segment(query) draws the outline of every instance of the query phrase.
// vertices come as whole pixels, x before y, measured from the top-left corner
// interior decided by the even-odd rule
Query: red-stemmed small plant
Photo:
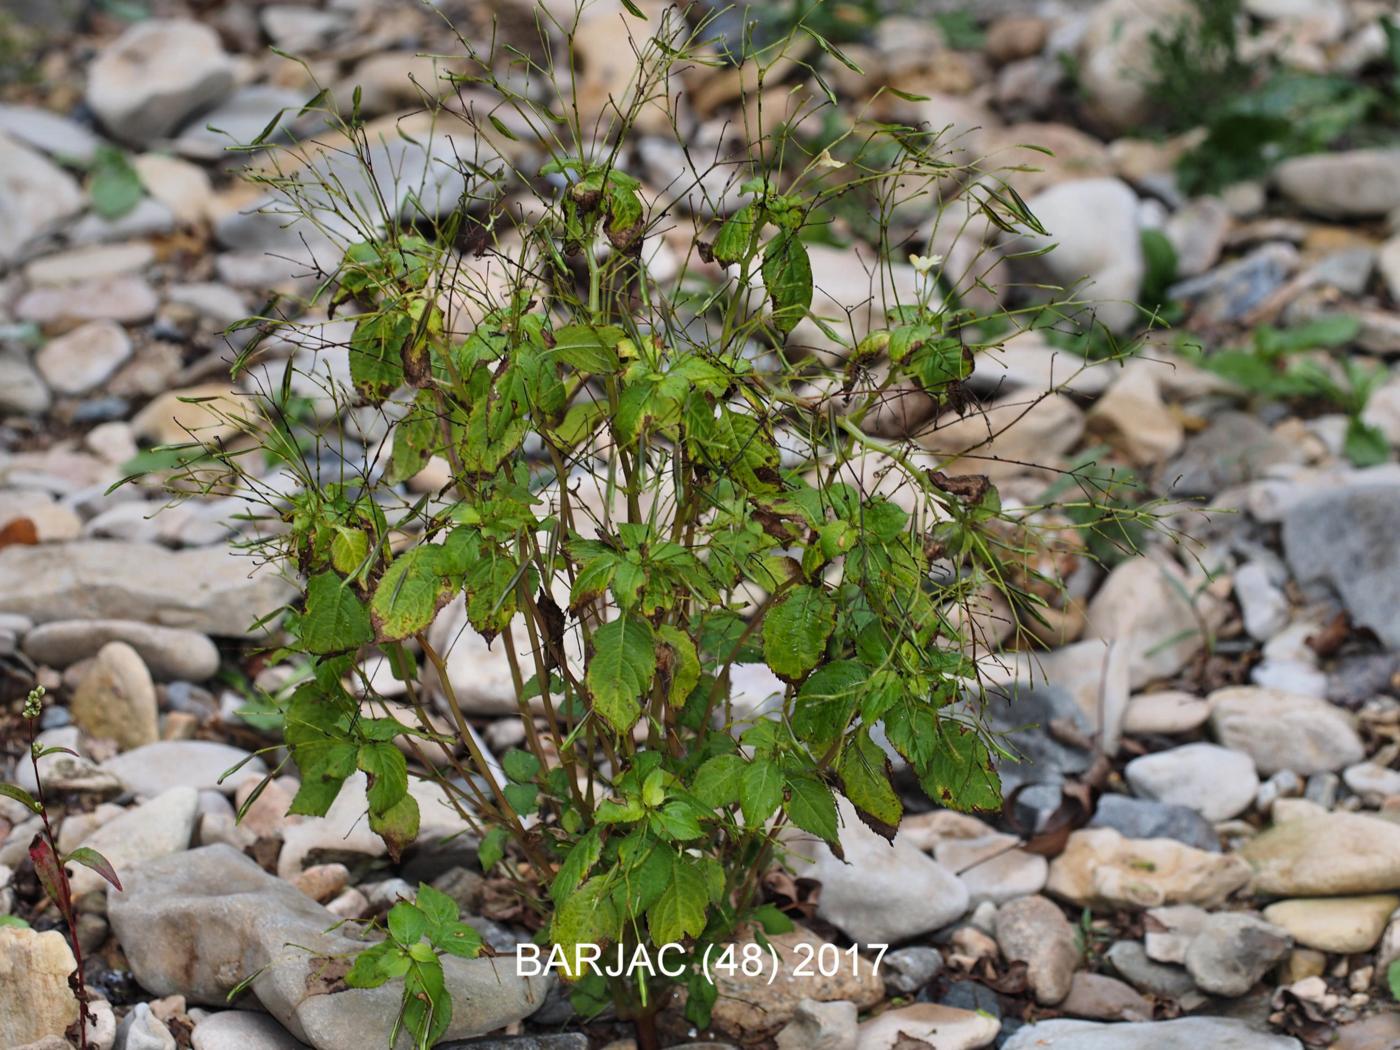
[[[65,856],[61,854],[49,816],[46,798],[38,764],[39,760],[54,753],[76,754],[71,749],[41,744],[37,738],[44,688],[40,685],[29,692],[24,705],[23,715],[29,725],[29,751],[35,779],[36,796],[16,785],[0,783],[0,793],[18,801],[40,817],[42,828],[34,837],[27,851],[45,894],[58,910],[67,928],[76,968],[68,981],[79,1006],[79,1050],[88,1049],[87,1034],[91,1019],[83,969],[83,958],[77,930],[77,915],[66,865],[74,862],[90,868],[118,890],[123,888],[111,863],[96,850],[86,846],[76,847]]]

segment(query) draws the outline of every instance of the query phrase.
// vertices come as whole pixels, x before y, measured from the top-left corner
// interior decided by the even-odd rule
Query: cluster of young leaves
[[[387,938],[358,954],[344,980],[351,988],[375,988],[397,978],[403,981],[401,1012],[391,1037],[391,1043],[397,1038],[399,1024],[413,1034],[416,1050],[427,1050],[443,1037],[451,1023],[453,1006],[446,984],[442,961],[444,955],[470,959],[480,955],[483,943],[479,932],[460,920],[457,902],[432,886],[420,884],[414,901],[400,900],[392,906],[385,919]]]
[[[1246,58],[1240,27],[1249,24],[1242,0],[1193,0],[1189,9],[1166,30],[1155,33],[1150,42],[1149,71],[1150,93],[1158,107],[1158,123],[1172,133],[1202,126],[1205,137],[1184,153],[1178,165],[1178,177],[1185,192],[1214,193],[1235,182],[1263,176],[1283,158],[1327,149],[1340,139],[1389,141],[1400,110],[1400,32],[1394,19],[1381,19],[1388,47],[1375,75],[1368,78],[1322,74],[1282,68],[1272,58]]]
[[[1389,443],[1384,433],[1361,417],[1371,394],[1389,375],[1381,364],[1369,369],[1350,359],[1340,361],[1341,377],[1312,358],[1300,356],[1309,352],[1344,347],[1355,339],[1361,327],[1357,319],[1349,315],[1335,314],[1285,330],[1262,325],[1253,331],[1249,346],[1229,348],[1198,356],[1202,366],[1235,384],[1253,396],[1269,399],[1300,401],[1319,398],[1340,408],[1349,418],[1342,451],[1357,466],[1371,466],[1389,459]]]

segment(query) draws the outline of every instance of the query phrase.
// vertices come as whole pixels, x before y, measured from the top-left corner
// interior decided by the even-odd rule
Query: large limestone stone
[[[969,904],[968,889],[954,874],[898,835],[892,844],[866,827],[844,799],[838,800],[843,825],[839,836],[846,860],[838,859],[825,844],[811,836],[795,834],[788,840],[789,861],[795,874],[819,880],[823,884],[817,914],[859,943],[897,943],[940,928],[960,918]]]
[[[1115,1024],[1059,1019],[1039,1022],[1020,1028],[1004,1046],[1003,1050],[1208,1050],[1303,1050],[1303,1044],[1291,1037],[1256,1031],[1243,1021],[1231,1018],[1189,1017],[1168,1021]]]
[[[73,720],[92,737],[114,740],[124,750],[156,742],[159,736],[158,709],[154,684],[148,670],[135,649],[123,642],[115,641],[104,645],[75,690],[70,707]]]
[[[1331,953],[1350,954],[1370,951],[1380,939],[1392,914],[1400,904],[1400,897],[1386,894],[1355,897],[1286,900],[1277,902],[1265,908],[1263,915],[1268,921],[1285,930],[1302,946]]]
[[[1147,908],[1170,904],[1218,904],[1249,881],[1249,867],[1239,857],[1205,852],[1171,839],[1130,840],[1109,828],[1094,828],[1072,832],[1064,852],[1052,862],[1046,892],[1079,905],[1115,908]]]
[[[397,980],[376,989],[329,990],[336,984],[318,978],[330,959],[358,953],[367,943],[354,940],[344,928],[329,932],[340,919],[289,884],[263,872],[252,860],[223,844],[142,864],[127,875],[124,892],[109,895],[109,912],[113,929],[141,986],[158,995],[184,995],[189,1003],[222,1006],[237,983],[252,976],[251,995],[291,1033],[319,1050],[340,1050],[352,1046],[389,1046],[402,990]],[[516,977],[510,957],[469,960],[448,957],[443,962],[455,1012],[446,1037],[459,1039],[482,1034],[523,1019],[543,1004],[549,981]],[[408,1047],[406,1034],[395,1046]]]
[[[843,955],[842,964],[834,975],[824,976],[814,969],[811,975],[796,973],[808,950],[819,951],[826,942],[806,928],[799,927],[792,932],[767,937],[777,954],[775,977],[769,983],[770,962],[760,977],[749,977],[737,971],[714,969],[718,999],[713,1010],[712,1021],[717,1030],[732,1036],[758,1037],[775,1032],[793,1020],[802,1001],[828,1002],[849,1001],[866,1010],[884,998],[884,985],[874,966],[862,956],[852,964],[849,955]],[[750,934],[737,940],[740,949],[754,940]]]
[[[67,984],[68,976],[77,966],[63,934],[55,931],[40,932],[26,928],[0,926],[0,1047],[19,1047],[61,1034],[78,1016],[78,1006]]]
[[[1226,747],[1249,755],[1261,774],[1267,776],[1287,769],[1302,776],[1333,771],[1361,761],[1365,753],[1352,715],[1324,700],[1269,687],[1246,686],[1221,689],[1207,697],[1212,707],[1211,724],[1217,738]]]
[[[223,50],[216,31],[202,24],[185,20],[152,19],[134,24],[102,51],[89,67],[85,100],[111,134],[131,144],[144,145],[172,134],[186,117],[222,98],[234,83],[234,66]]]
[[[1251,840],[1240,853],[1256,871],[1253,884],[1255,891],[1274,896],[1327,896],[1400,892],[1400,825],[1366,815],[1340,812],[1311,815],[1278,824]]]
[[[0,612],[19,612],[38,623],[72,619],[133,619],[189,629],[216,636],[256,637],[251,625],[289,600],[295,589],[288,581],[223,546],[174,551],[151,545],[100,540],[81,540],[47,545],[13,545],[0,550]]]

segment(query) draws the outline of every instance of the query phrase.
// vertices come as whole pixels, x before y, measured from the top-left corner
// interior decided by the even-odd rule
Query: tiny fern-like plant
[[[1000,805],[994,739],[979,722],[975,598],[994,590],[1034,616],[1039,506],[1007,511],[986,476],[949,473],[935,435],[976,406],[966,387],[979,352],[1042,310],[988,307],[980,254],[950,274],[928,248],[948,185],[976,184],[964,199],[990,230],[1039,229],[1014,190],[954,158],[935,131],[862,114],[814,149],[801,129],[834,105],[812,54],[855,68],[833,43],[748,49],[745,143],[693,158],[674,78],[728,73],[704,42],[708,24],[671,10],[631,24],[638,66],[629,87],[590,115],[569,96],[569,67],[513,47],[469,56],[445,102],[425,93],[432,136],[457,128],[461,196],[446,207],[355,197],[308,157],[260,168],[281,214],[298,214],[333,247],[315,251],[322,279],[309,299],[276,303],[251,324],[237,372],[263,391],[231,424],[258,439],[205,445],[183,488],[251,493],[273,524],[257,542],[302,582],[276,656],[300,668],[283,706],[283,738],[301,777],[292,812],[323,815],[356,771],[368,778],[368,820],[396,858],[415,841],[422,819],[409,774],[431,778],[479,836],[479,863],[537,916],[538,938],[574,960],[577,946],[684,947],[684,974],[608,978],[569,965],[574,1004],[587,1015],[611,1006],[654,1047],[656,1014],[683,993],[688,1020],[705,1027],[717,995],[699,960],[752,923],[774,933],[791,925],[762,891],[794,828],[840,852],[843,812],[891,839],[904,809],[890,763],[896,753],[939,806],[986,810]],[[404,981],[404,1022],[426,1046],[448,1027],[440,954],[473,955],[480,944],[428,888],[388,913],[388,939],[358,956],[349,984]],[[474,733],[434,620],[456,599],[471,629],[507,660],[525,739],[497,762]],[[869,292],[843,307],[818,298],[810,243],[852,209],[875,218],[886,232],[914,211],[923,216],[908,248],[845,249]],[[660,190],[641,179],[637,123],[663,114],[680,168]],[[323,94],[308,104],[337,131],[336,151],[372,169],[380,146],[365,119],[333,110]],[[281,407],[310,388],[322,406],[312,440],[296,439]],[[576,26],[541,13],[538,55],[566,52]],[[767,698],[737,688],[738,669],[766,669]],[[326,477],[327,448],[358,449]],[[780,94],[792,103],[780,121],[763,112]],[[398,708],[375,688],[392,676]],[[917,101],[881,93],[891,111]]]

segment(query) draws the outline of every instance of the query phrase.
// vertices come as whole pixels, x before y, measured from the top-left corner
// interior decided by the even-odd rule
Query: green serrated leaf
[[[518,749],[511,749],[502,758],[502,766],[508,778],[518,783],[522,783],[533,780],[538,774],[541,767],[538,758],[529,752]]]
[[[800,774],[788,780],[789,797],[785,805],[785,811],[794,825],[834,845],[838,839],[838,816],[832,790],[815,777]]]
[[[783,800],[784,774],[776,762],[765,758],[757,758],[744,771],[740,779],[739,790],[739,800],[745,823],[750,829],[762,826],[776,811]]]
[[[712,246],[712,255],[717,262],[727,265],[740,261],[748,252],[752,243],[756,223],[757,207],[751,203],[741,208],[723,223]]]
[[[636,617],[624,616],[604,624],[594,634],[594,655],[587,668],[585,680],[594,701],[594,709],[618,732],[629,732],[640,714],[640,699],[650,685],[656,669],[655,635],[649,623]]]
[[[497,827],[491,829],[484,835],[478,848],[478,862],[483,872],[487,874],[504,858],[507,833],[504,828]]]
[[[307,652],[325,654],[356,649],[373,641],[374,635],[368,612],[349,583],[331,571],[312,576],[308,584],[305,611],[299,622],[300,638]]]
[[[670,681],[667,700],[674,705],[681,705],[699,682],[701,671],[699,656],[693,641],[686,633],[671,625],[662,625],[656,632],[659,639],[671,650]]]
[[[450,597],[448,582],[439,572],[439,550],[430,544],[413,548],[395,558],[384,573],[375,589],[369,610],[380,640],[402,640],[426,628],[432,621],[437,611]]]
[[[686,936],[697,937],[704,931],[707,913],[706,902],[708,898],[704,875],[690,859],[681,854],[675,854],[672,859],[670,883],[648,911],[648,924],[653,943],[660,944],[679,942]]]
[[[799,679],[817,665],[823,655],[835,621],[835,603],[824,588],[802,585],[791,590],[770,609],[764,618],[762,627],[765,660],[776,674],[790,680]]]
[[[837,771],[842,783],[844,793],[868,825],[888,839],[892,840],[902,816],[902,804],[890,781],[889,763],[886,755],[870,737],[867,729],[863,728],[848,741],[837,763]]]
[[[779,332],[786,334],[805,316],[811,305],[813,293],[813,277],[807,249],[797,234],[785,229],[769,241],[765,248],[761,273],[772,306],[772,323]]]
[[[387,811],[404,798],[408,790],[408,777],[406,756],[393,743],[381,741],[363,744],[358,752],[358,767],[366,773],[370,781],[367,793],[371,814]]]
[[[747,763],[737,754],[720,754],[706,761],[696,772],[692,791],[701,802],[717,809],[737,802],[739,798],[739,781]]]
[[[575,947],[582,944],[606,944],[617,936],[620,920],[606,881],[600,877],[595,877],[582,885],[557,908],[550,925],[551,942],[565,949],[566,961],[573,963]]]
[[[401,946],[408,947],[415,944],[424,937],[432,925],[430,920],[423,910],[411,902],[401,900],[390,908],[386,921],[390,934]]]

